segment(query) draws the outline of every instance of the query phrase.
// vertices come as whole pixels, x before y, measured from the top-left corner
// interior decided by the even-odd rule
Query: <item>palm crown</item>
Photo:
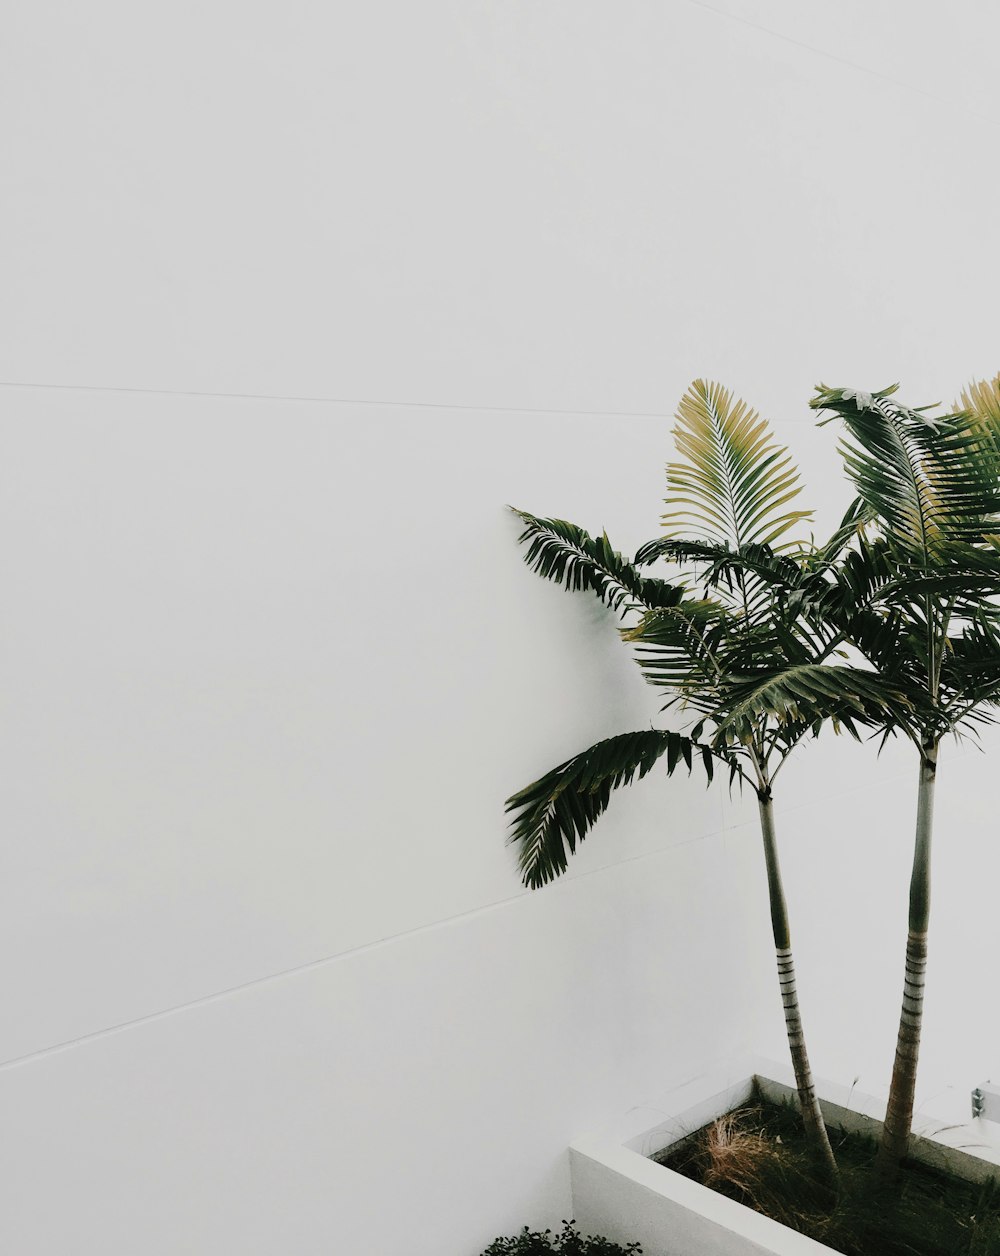
[[[811,406],[842,417],[847,431],[841,447],[845,466],[859,494],[859,516],[864,520],[813,611],[835,626],[907,699],[887,712],[887,727],[902,732],[918,744],[938,741],[944,734],[989,717],[989,704],[1000,687],[1000,619],[992,598],[1000,589],[1000,379],[992,382],[974,385],[962,395],[962,407],[934,418],[926,412],[933,407],[907,408],[891,400],[895,386],[876,392],[818,387]]]
[[[590,591],[622,618],[621,637],[632,646],[647,682],[666,693],[664,706],[690,716],[684,733],[649,728],[609,738],[561,764],[507,800],[523,879],[536,888],[565,870],[568,857],[606,809],[615,788],[646,776],[664,756],[667,773],[699,763],[711,781],[716,762],[760,793],[767,793],[781,762],[804,735],[829,719],[855,733],[855,724],[877,722],[893,693],[873,671],[828,661],[843,637],[815,611],[821,594],[831,588],[823,569],[830,556],[789,536],[810,512],[788,508],[801,489],[797,472],[760,417],[718,385],[697,380],[681,402],[674,435],[680,458],[668,464],[665,535],[642,546],[631,561],[614,549],[606,534],[595,538],[576,525],[519,511],[526,563],[540,575],[573,591]],[[644,575],[645,568],[664,559],[677,571],[671,581]]]

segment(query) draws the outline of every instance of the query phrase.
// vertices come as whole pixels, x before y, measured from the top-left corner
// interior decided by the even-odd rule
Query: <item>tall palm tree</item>
[[[856,526],[852,518],[824,552],[790,542],[787,535],[808,513],[788,508],[800,489],[797,471],[758,415],[718,385],[697,380],[680,403],[674,433],[680,458],[667,467],[666,534],[642,547],[632,563],[614,550],[606,534],[595,538],[574,524],[517,511],[524,524],[525,562],[540,575],[571,590],[591,592],[623,618],[622,639],[633,645],[647,681],[667,691],[666,705],[693,713],[694,722],[685,733],[651,728],[607,738],[558,766],[507,800],[523,880],[539,888],[565,870],[568,859],[609,804],[612,792],[664,763],[667,774],[699,762],[711,781],[716,761],[728,768],[730,782],[746,782],[757,795],[780,991],[802,1116],[818,1161],[832,1179],[837,1168],[816,1095],[802,1028],[787,909],[780,869],[773,808],[773,782],[795,745],[829,718],[855,733],[855,723],[882,719],[886,689],[873,673],[827,661],[842,638],[811,613],[817,569],[832,561]],[[663,558],[681,568],[673,582],[644,575],[641,568]]]
[[[922,1022],[930,902],[933,805],[941,740],[991,718],[991,707],[1000,694],[1000,614],[992,599],[1000,587],[1000,377],[963,393],[961,408],[935,418],[926,414],[932,407],[908,408],[891,400],[896,386],[875,393],[819,386],[810,406],[840,416],[848,432],[841,448],[848,473],[855,483],[868,528],[857,533],[818,609],[840,629],[906,700],[895,705],[883,726],[885,733],[900,732],[915,745],[919,758],[916,831],[910,885],[904,988],[895,1059],[877,1165],[882,1181],[893,1181],[909,1144]]]

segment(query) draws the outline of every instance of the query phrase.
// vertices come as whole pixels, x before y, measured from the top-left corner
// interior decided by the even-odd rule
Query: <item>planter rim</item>
[[[662,1232],[673,1250],[712,1253],[756,1253],[760,1256],[820,1256],[835,1250],[651,1161],[650,1157],[746,1101],[755,1083],[771,1098],[780,1099],[796,1095],[791,1067],[759,1057],[744,1057],[719,1064],[712,1070],[628,1111],[602,1130],[579,1137],[569,1146],[575,1215],[589,1227],[604,1226],[603,1231],[619,1241],[640,1240],[647,1256],[658,1256],[657,1237]],[[1000,1176],[1000,1145],[990,1140],[980,1118],[962,1126],[947,1126],[926,1117],[915,1121],[910,1157],[974,1182]],[[833,1127],[877,1136],[884,1113],[884,1101],[856,1089],[817,1079],[816,1088],[826,1122]],[[654,1226],[671,1227],[670,1237]]]

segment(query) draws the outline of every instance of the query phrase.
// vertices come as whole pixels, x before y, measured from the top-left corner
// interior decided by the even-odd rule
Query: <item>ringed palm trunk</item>
[[[767,871],[772,930],[775,944],[779,983],[784,1011],[786,1030],[802,1117],[815,1157],[824,1174],[832,1181],[837,1180],[838,1170],[816,1093],[804,1036],[798,1000],[787,910],[779,864],[771,795],[769,790],[758,795],[760,818]]]
[[[904,988],[896,1051],[885,1120],[877,1160],[877,1173],[882,1182],[889,1183],[896,1177],[901,1162],[907,1153],[911,1129],[923,1009],[930,897],[930,853],[938,745],[934,743],[924,746],[921,754],[915,843],[909,895],[909,911]]]

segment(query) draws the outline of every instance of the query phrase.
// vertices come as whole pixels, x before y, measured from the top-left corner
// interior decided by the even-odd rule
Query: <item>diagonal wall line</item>
[[[979,112],[953,97],[930,92],[904,79],[900,79],[817,46],[801,40],[737,14],[718,8],[704,0],[685,0],[688,4],[712,13],[721,18],[737,23],[886,83],[897,88],[933,101],[956,112],[965,114],[992,126],[1000,125],[1000,120],[993,116]]]
[[[474,404],[317,396],[245,393],[91,385],[53,384],[11,381],[0,381],[0,388],[35,390],[54,390],[72,392],[115,393],[155,396],[170,396],[278,402],[395,408],[411,408],[466,412],[471,411],[497,413],[559,415],[589,417],[611,417],[668,419],[672,417],[672,411],[595,410],[563,408],[526,407]]]
[[[649,851],[565,878],[560,879],[539,891],[524,891],[443,919],[414,927],[371,942],[240,983],[180,1004],[125,1021],[0,1062],[0,1073],[150,1023],[155,1022],[188,1010],[210,1004],[240,993],[388,946],[394,943],[483,915],[528,898],[534,893],[556,893],[567,890],[574,883],[645,860],[668,856],[675,850],[699,842],[706,842],[722,837],[724,829],[720,827],[659,849]]]

